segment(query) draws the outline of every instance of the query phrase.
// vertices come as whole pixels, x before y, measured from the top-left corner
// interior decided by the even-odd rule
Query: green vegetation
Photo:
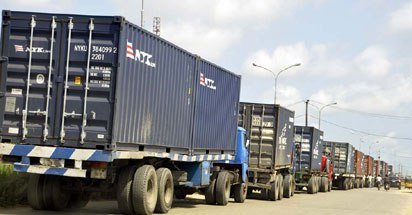
[[[0,163],[0,207],[8,207],[13,206],[18,204],[22,204],[26,203],[27,180],[27,176],[24,174],[20,174],[12,171],[14,166]]]

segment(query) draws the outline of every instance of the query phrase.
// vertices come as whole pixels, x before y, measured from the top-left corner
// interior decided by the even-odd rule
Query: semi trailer
[[[207,204],[227,205],[230,195],[234,196],[236,202],[243,202],[246,197],[248,177],[248,153],[246,149],[245,130],[237,126],[241,77],[203,59],[139,27],[119,16],[97,16],[20,12],[4,10],[2,14],[0,73],[0,153],[2,161],[14,164],[14,171],[29,173],[28,201],[32,208],[42,210],[61,210],[85,206],[92,192],[102,192],[115,193],[120,211],[125,214],[150,214],[154,212],[167,213],[171,208],[174,197],[181,198],[198,190],[204,191]]]
[[[247,184],[250,194],[253,192],[260,192],[261,199],[276,201],[280,200],[284,197],[289,198],[294,195],[295,181],[291,170],[293,165],[292,161],[293,155],[293,150],[294,112],[278,105],[269,104],[251,103],[241,102],[239,110],[239,126],[245,128],[247,136],[250,141],[248,145],[249,155],[249,159],[247,179]]]
[[[338,189],[345,190],[352,189],[354,185],[355,180],[354,159],[354,148],[351,144],[347,143],[340,142],[326,141],[325,144],[326,146],[331,148],[332,155],[334,168],[333,187],[337,187]]]
[[[364,168],[365,182],[364,186],[367,187],[373,187],[374,185],[374,181],[375,175],[373,170],[374,168],[374,159],[373,157],[369,155],[365,155],[364,160]]]
[[[295,126],[295,149],[294,170],[296,185],[296,190],[303,190],[303,188],[307,188],[307,193],[312,194],[316,194],[318,191],[323,192],[331,191],[330,190],[329,172],[327,170],[326,165],[327,161],[324,160],[325,167],[322,168],[322,159],[328,159],[325,157],[323,158],[323,131],[317,129],[313,127],[299,126]]]
[[[354,163],[355,169],[354,167],[355,172],[354,187],[355,188],[363,188],[365,183],[365,179],[364,170],[365,166],[364,165],[364,153],[358,150],[355,150]]]

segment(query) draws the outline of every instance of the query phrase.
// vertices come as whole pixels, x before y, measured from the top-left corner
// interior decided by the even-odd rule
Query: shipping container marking
[[[133,43],[127,41],[126,57],[142,63],[146,65],[151,67],[156,68],[156,64],[150,61],[152,57],[152,55],[148,53],[141,51],[137,49],[133,49]]]

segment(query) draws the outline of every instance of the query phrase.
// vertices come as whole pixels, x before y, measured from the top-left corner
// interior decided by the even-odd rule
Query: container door
[[[1,134],[3,142],[25,142],[38,144],[53,138],[54,128],[54,120],[57,92],[56,82],[57,78],[59,55],[59,44],[61,40],[61,24],[57,23],[56,17],[50,16],[46,18],[41,18],[34,15],[22,14],[13,14],[9,11],[3,11],[3,18],[2,41],[2,56],[4,60],[0,67],[1,81],[1,87],[0,94],[5,96],[0,98],[0,112]]]
[[[5,93],[5,97],[0,98],[0,105],[5,108],[0,119],[2,126],[1,136],[4,142],[23,142],[32,144],[53,145],[58,144],[71,147],[81,147],[92,148],[109,146],[113,106],[113,86],[117,65],[117,51],[119,24],[114,17],[102,17],[94,18],[82,16],[73,17],[47,14],[4,11],[3,16],[3,21],[8,24],[4,26],[2,33],[2,55],[8,58],[7,63],[3,63],[1,69],[1,93]]]
[[[92,148],[110,148],[111,131],[114,97],[114,83],[117,65],[118,34],[119,28],[118,23],[114,23],[112,18],[68,17],[62,23],[63,32],[61,45],[62,49],[62,57],[60,61],[60,66],[59,81],[58,85],[59,89],[57,102],[56,129],[54,134],[62,145],[69,146]]]

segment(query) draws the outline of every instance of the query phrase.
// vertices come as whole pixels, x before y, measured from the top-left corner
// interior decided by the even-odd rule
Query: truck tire
[[[275,177],[275,181],[271,182],[271,188],[272,189],[268,190],[268,199],[272,201],[277,201],[279,196],[279,190],[280,188],[279,179],[276,175]]]
[[[43,199],[43,193],[44,175],[34,174],[30,174],[28,179],[28,183],[27,192],[28,203],[32,209],[37,210],[43,210],[45,209],[45,205]]]
[[[213,205],[217,204],[216,203],[215,189],[216,187],[216,179],[217,178],[213,177],[210,182],[209,186],[206,188],[205,193],[205,198],[206,204]]]
[[[328,192],[331,192],[332,188],[332,181],[329,181],[329,178],[328,181]]]
[[[345,178],[343,181],[343,190],[347,190],[350,189],[350,179],[349,178]]]
[[[119,175],[116,193],[118,205],[118,207],[121,213],[129,215],[134,213],[133,207],[132,190],[132,186],[134,175],[136,171],[137,167],[133,166],[128,166],[126,167],[121,169]]]
[[[69,204],[70,197],[70,193],[66,191],[62,188],[62,177],[53,175],[45,175],[44,185],[43,190],[44,196],[44,200],[46,207],[46,209],[51,210],[61,211],[67,208],[68,208]]]
[[[247,187],[247,183],[240,183],[242,184],[237,184],[233,186],[234,196],[234,198],[235,202],[239,203],[243,203],[245,200],[247,196],[248,189]]]
[[[319,191],[322,192],[326,192],[328,188],[328,183],[327,178],[323,177],[321,177],[321,181]]]
[[[132,186],[132,195],[134,212],[140,215],[153,214],[157,201],[158,193],[158,188],[156,172],[152,165],[143,165],[137,169],[134,175]]]
[[[68,204],[68,208],[77,209],[78,209],[82,208],[86,206],[90,200],[91,193],[87,192],[75,192],[70,195],[70,199]]]
[[[288,198],[290,198],[292,195],[292,182],[290,174],[289,174],[285,176],[284,181],[284,188],[283,197]]]
[[[309,179],[308,183],[307,192],[309,194],[315,194],[316,192],[316,177],[314,176],[313,176]]]
[[[230,197],[231,183],[231,174],[227,171],[221,171],[220,173],[219,171],[218,177],[216,182],[215,195],[216,199],[216,203],[219,205],[227,205]]]
[[[284,182],[283,175],[281,174],[278,175],[279,185],[279,191],[278,200],[282,200],[283,199],[284,189]]]
[[[166,213],[171,209],[173,201],[174,190],[173,177],[171,171],[167,168],[159,168],[156,172],[157,177],[158,181],[158,196],[156,205],[155,210],[156,213]]]
[[[315,176],[314,175],[315,179],[315,194],[319,192],[319,188],[320,184],[319,181],[319,177]]]

